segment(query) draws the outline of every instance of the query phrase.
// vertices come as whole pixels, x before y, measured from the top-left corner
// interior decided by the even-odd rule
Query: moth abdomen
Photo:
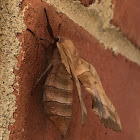
[[[73,93],[72,95],[73,87],[73,82],[62,63],[61,63],[57,65],[54,65],[54,67],[51,72],[48,76],[45,83],[44,90],[43,98],[44,106],[45,113],[46,113],[48,117],[55,126],[56,126],[63,136],[65,135],[69,126],[71,120],[72,114],[72,113]]]
[[[70,126],[71,117],[66,117],[55,115],[51,116],[48,116],[49,118],[56,128],[58,128],[62,136],[65,136],[67,132],[68,128],[69,124]]]
[[[72,108],[71,110],[72,106],[73,105],[62,104],[62,103],[51,101],[53,102],[46,102],[44,103],[45,107],[44,105],[45,109],[45,113],[46,111],[47,115],[53,115],[51,116],[55,115],[54,116],[56,115],[66,117],[71,117],[72,115]]]
[[[45,90],[44,91],[48,94],[44,94],[43,101],[49,101],[47,102],[51,101],[50,102],[52,101],[64,104],[70,104],[71,105],[73,101],[72,91],[64,90],[55,88],[55,87],[50,86],[46,86]]]

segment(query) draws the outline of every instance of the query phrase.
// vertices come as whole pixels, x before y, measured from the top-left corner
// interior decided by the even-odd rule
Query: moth
[[[80,57],[78,51],[71,40],[67,38],[63,37],[59,37],[59,38],[54,37],[52,28],[49,22],[49,19],[45,8],[45,12],[47,20],[47,28],[51,37],[53,40],[53,47],[54,45],[52,57],[48,64],[47,68],[37,81],[35,85],[40,81],[45,74],[49,71],[49,73],[45,81],[43,97],[44,109],[48,117],[51,121],[58,129],[63,136],[65,136],[69,127],[72,116],[73,90],[73,84],[75,84],[77,91],[80,103],[82,116],[82,124],[84,124],[86,119],[87,113],[85,105],[82,97],[80,84],[82,84],[90,95],[92,100],[92,108],[97,115],[98,115],[105,127],[107,127],[114,130],[115,131],[121,131],[122,129],[120,119],[113,105],[110,100],[106,95],[99,77],[94,67],[89,63],[85,60]]]

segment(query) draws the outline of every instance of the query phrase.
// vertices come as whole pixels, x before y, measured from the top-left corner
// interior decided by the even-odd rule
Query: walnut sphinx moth
[[[85,122],[87,113],[85,105],[82,97],[80,83],[82,84],[90,95],[92,99],[92,108],[99,117],[104,125],[105,126],[112,129],[116,131],[121,131],[122,129],[120,119],[114,107],[109,99],[105,93],[104,89],[103,88],[99,77],[94,67],[89,63],[80,57],[78,51],[71,40],[67,38],[63,37],[56,38],[54,37],[52,29],[50,25],[47,13],[45,8],[45,12],[47,20],[47,28],[51,37],[53,40],[53,47],[54,45],[53,54],[51,60],[49,60],[49,62],[48,66],[45,71],[38,80],[35,85],[37,84],[44,75],[46,72],[50,71],[45,81],[43,97],[44,107],[46,113],[48,117],[52,122],[59,130],[62,135],[66,135],[66,133],[69,127],[72,116],[73,90],[73,84],[77,85],[76,86],[79,99],[81,108],[82,116],[82,124],[86,123]]]

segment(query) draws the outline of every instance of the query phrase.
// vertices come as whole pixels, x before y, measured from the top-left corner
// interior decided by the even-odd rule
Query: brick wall
[[[68,37],[74,44],[79,51],[80,56],[92,64],[98,72],[103,86],[108,96],[114,105],[120,117],[122,125],[122,132],[118,133],[104,127],[97,116],[92,110],[91,106],[92,102],[90,96],[82,86],[82,92],[88,113],[86,123],[83,127],[81,124],[81,112],[77,93],[75,89],[74,90],[73,117],[67,134],[64,139],[69,140],[136,140],[140,140],[140,121],[139,117],[140,113],[139,109],[140,105],[139,99],[140,97],[140,85],[139,87],[140,79],[140,49],[139,34],[140,30],[139,25],[139,16],[140,12],[139,8],[140,2],[132,0],[127,1],[113,0],[114,1],[108,0],[95,1],[81,0],[82,3],[71,0],[52,0],[42,1],[24,0],[20,5],[22,10],[24,10],[24,14],[23,19],[25,26],[35,32],[38,37],[50,39],[49,33],[46,27],[46,19],[44,11],[44,8],[46,8],[53,31],[56,36],[61,36]],[[21,43],[20,51],[21,50],[17,56],[17,68],[14,68],[14,74],[16,77],[16,83],[14,86],[14,93],[16,103],[14,105],[18,109],[10,111],[13,113],[14,123],[10,123],[8,128],[10,133],[9,138],[11,140],[57,140],[61,140],[62,138],[59,132],[48,119],[45,114],[43,109],[42,94],[44,79],[38,84],[33,96],[30,95],[32,87],[39,75],[43,72],[47,65],[47,61],[50,57],[49,53],[51,49],[49,42],[37,40],[30,32],[25,29],[22,33],[18,33],[17,37]],[[6,140],[7,139],[4,135],[2,139]],[[61,27],[59,31],[59,24],[61,24]]]

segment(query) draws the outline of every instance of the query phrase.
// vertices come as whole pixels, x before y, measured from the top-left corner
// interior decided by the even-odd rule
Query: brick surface
[[[79,50],[80,56],[89,62],[94,66],[98,73],[101,79],[104,88],[107,94],[111,100],[119,114],[122,124],[123,131],[121,133],[117,133],[112,130],[106,128],[101,124],[99,119],[91,109],[91,99],[89,95],[82,86],[82,91],[84,98],[85,103],[87,108],[88,114],[85,126],[81,126],[81,115],[79,102],[77,94],[74,89],[74,94],[73,115],[71,125],[67,135],[64,139],[69,140],[114,140],[136,140],[140,139],[139,130],[140,132],[140,123],[139,119],[140,113],[139,109],[140,107],[140,101],[139,103],[140,93],[139,95],[140,90],[139,86],[140,80],[140,67],[126,59],[126,58],[120,55],[116,56],[109,50],[105,50],[103,45],[99,43],[97,39],[92,36],[88,33],[82,28],[69,19],[63,14],[58,14],[53,7],[46,4],[38,0],[34,1],[30,0],[26,0],[22,3],[24,7],[25,6],[30,3],[31,3],[26,11],[24,19],[26,26],[35,32],[38,37],[50,39],[48,32],[46,28],[46,20],[43,8],[46,7],[53,30],[55,35],[67,37],[72,40],[75,45]],[[48,49],[53,47],[47,42],[37,40],[30,32],[26,31],[20,36],[23,43],[23,47],[25,59],[21,62],[19,61],[20,70],[14,73],[19,75],[21,79],[19,92],[20,94],[17,98],[17,109],[14,115],[16,121],[13,125],[9,127],[11,131],[10,140],[46,140],[44,139],[53,140],[60,140],[62,139],[59,133],[56,129],[51,123],[45,115],[43,110],[42,93],[43,88],[42,88],[44,80],[41,81],[38,85],[33,96],[30,95],[32,86],[35,82],[40,73],[45,69],[47,59],[49,59]],[[61,24],[60,32],[58,28],[60,22]],[[24,41],[22,39],[23,37]],[[47,50],[45,48],[46,46]]]
[[[113,24],[119,27],[120,27],[121,31],[126,35],[131,42],[139,48],[140,48],[140,39],[139,41],[140,35],[140,29],[139,25],[140,21],[139,14],[140,14],[140,10],[139,5],[140,7],[140,1],[134,0],[125,1],[117,0],[113,0],[114,4],[115,4],[114,17]]]

